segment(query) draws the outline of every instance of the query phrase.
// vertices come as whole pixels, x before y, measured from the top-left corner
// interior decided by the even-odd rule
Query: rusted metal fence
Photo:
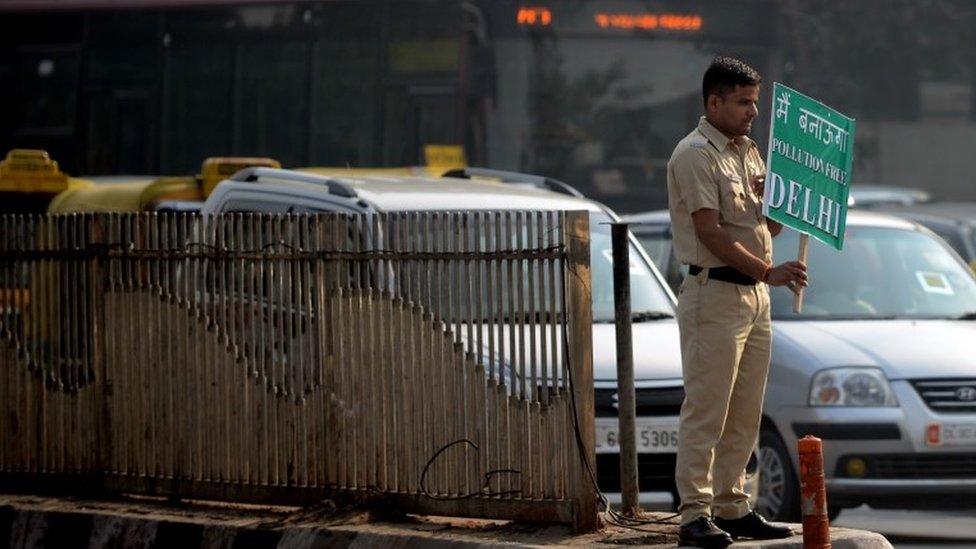
[[[570,522],[581,532],[597,527],[595,484],[586,461],[593,462],[593,402],[587,218],[585,213],[533,212],[425,213],[362,216],[228,214],[221,216],[125,214],[0,217],[0,436],[0,472],[6,485],[26,489],[78,486],[107,491],[256,502],[308,503],[342,491],[382,493],[407,512]]]

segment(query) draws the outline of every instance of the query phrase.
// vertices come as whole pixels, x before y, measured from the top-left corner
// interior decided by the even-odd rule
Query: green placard
[[[764,196],[764,212],[769,218],[814,237],[838,249],[842,249],[852,168],[855,120],[846,116],[815,100],[774,81],[772,115]]]

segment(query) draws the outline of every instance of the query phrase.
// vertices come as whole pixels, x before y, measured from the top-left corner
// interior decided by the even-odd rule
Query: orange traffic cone
[[[799,461],[801,492],[801,507],[804,549],[830,549],[829,519],[827,510],[826,493],[823,465],[823,448],[821,439],[811,435],[807,435],[798,441]]]

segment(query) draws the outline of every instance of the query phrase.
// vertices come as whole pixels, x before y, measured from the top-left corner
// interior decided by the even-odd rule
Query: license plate
[[[636,429],[635,440],[638,453],[675,453],[677,449],[678,437],[678,418],[637,418],[635,425]],[[596,453],[618,453],[620,449],[620,442],[619,427],[617,419],[603,418],[597,418],[595,426],[595,433]]]
[[[928,425],[926,433],[926,445],[934,447],[967,446],[976,445],[976,424],[933,423]]]

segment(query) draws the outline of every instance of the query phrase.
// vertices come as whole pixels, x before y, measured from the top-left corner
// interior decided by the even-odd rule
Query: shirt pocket
[[[747,214],[748,204],[744,183],[739,177],[723,174],[719,176],[719,187],[722,216],[731,220],[744,218]]]

